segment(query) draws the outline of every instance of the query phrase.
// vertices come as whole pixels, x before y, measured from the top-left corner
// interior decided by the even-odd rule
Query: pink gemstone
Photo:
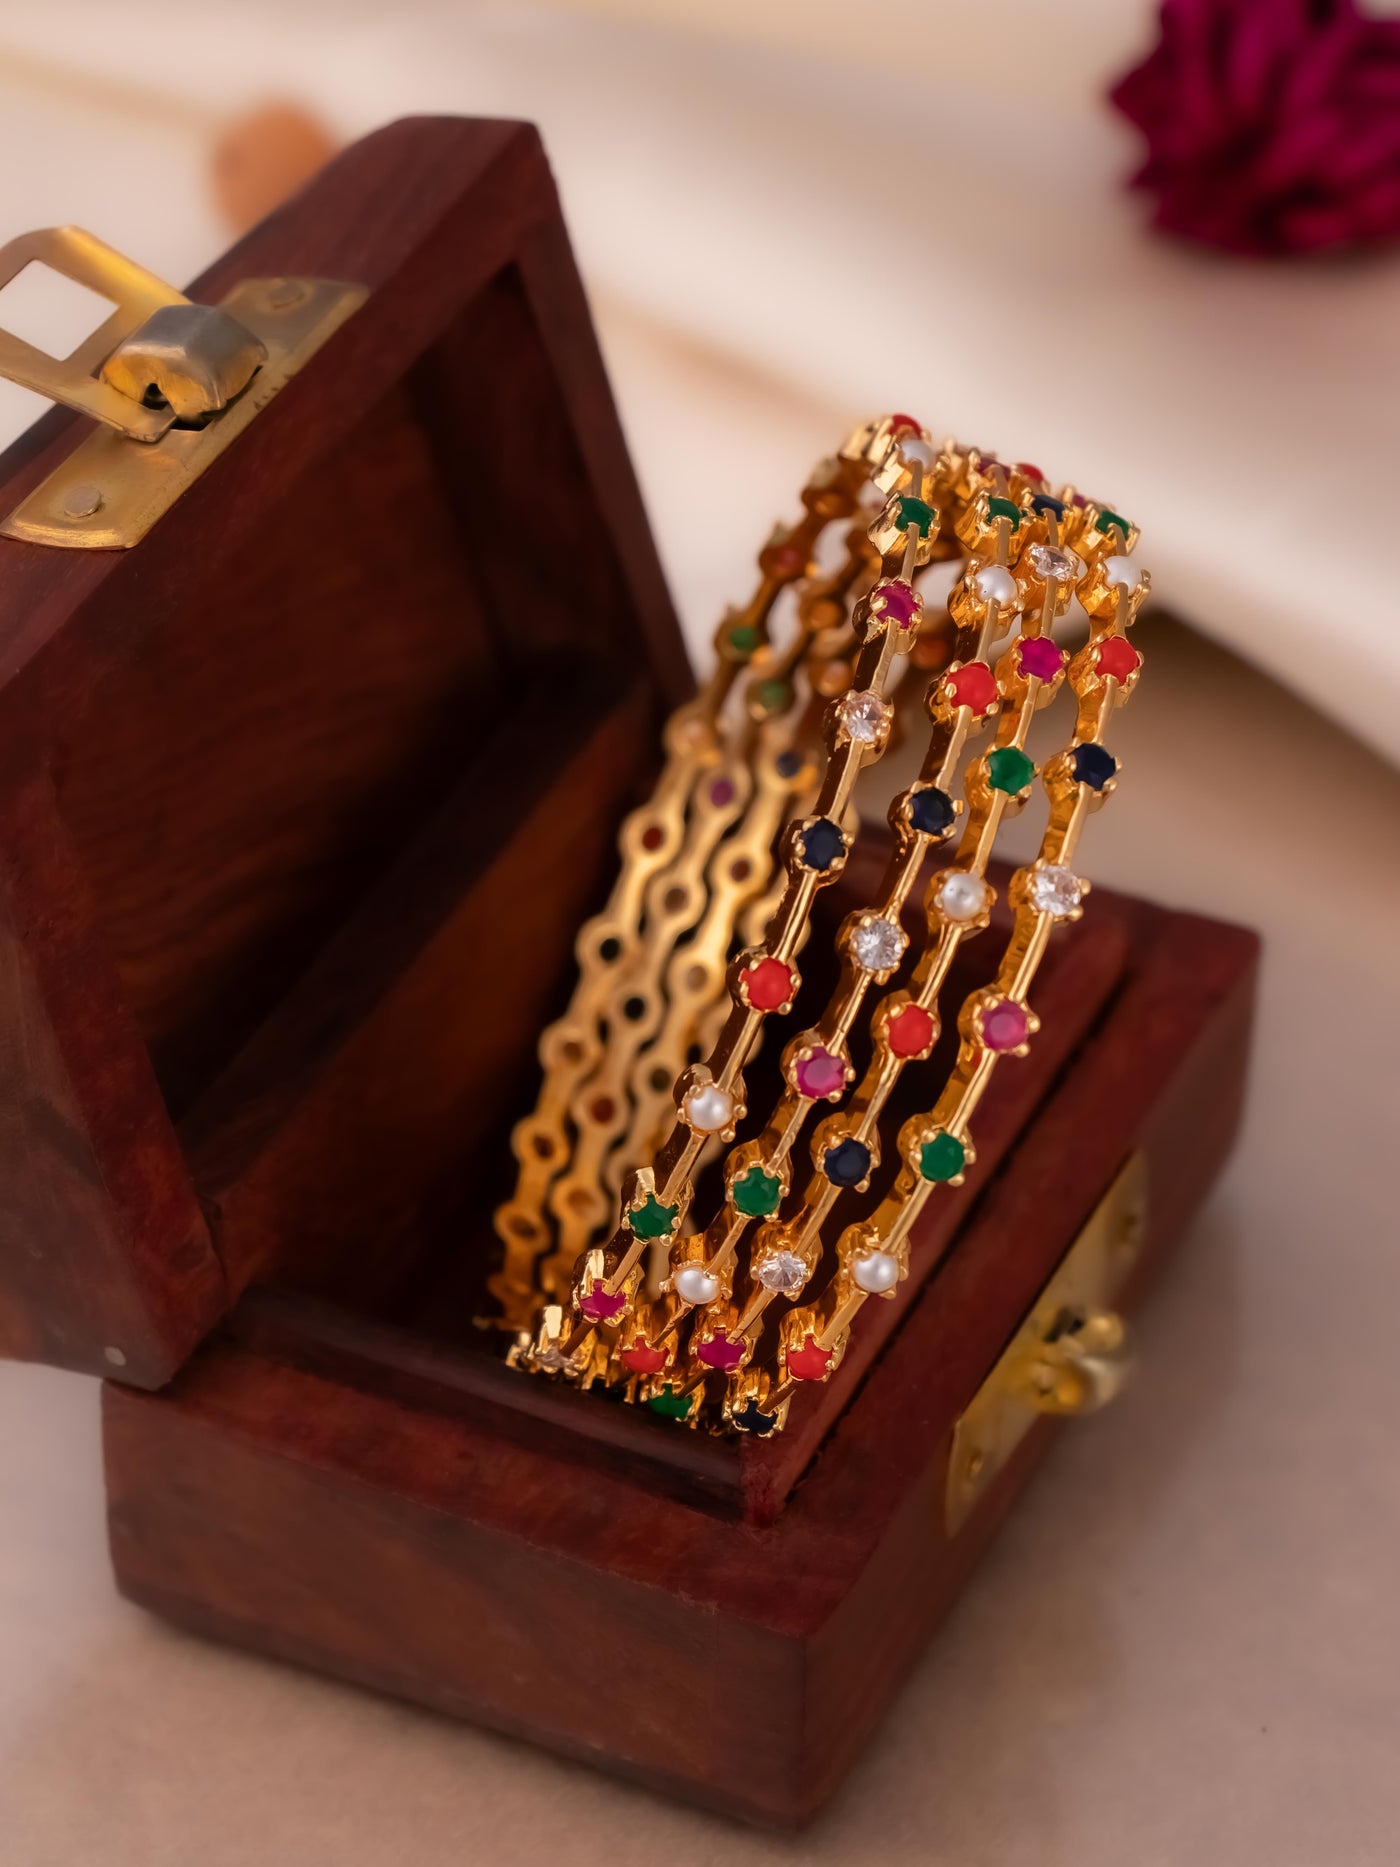
[[[797,1064],[795,1073],[797,1086],[801,1095],[810,1100],[818,1100],[837,1093],[844,1088],[846,1079],[843,1060],[823,1047],[817,1047]]]
[[[1052,641],[1045,637],[1024,638],[1019,645],[1019,664],[1021,675],[1047,681],[1054,678],[1060,672],[1064,659],[1063,653]]]
[[[624,1292],[609,1294],[602,1285],[597,1285],[579,1300],[579,1308],[584,1318],[591,1323],[605,1323],[615,1319],[626,1307],[627,1298]]]
[[[990,1050],[1004,1052],[1016,1049],[1027,1040],[1029,1025],[1024,1008],[1012,1000],[1002,1000],[982,1011],[980,1017],[980,1024],[983,1041]]]
[[[723,1373],[730,1373],[743,1361],[746,1345],[743,1337],[731,1338],[721,1331],[699,1345],[696,1350],[697,1359],[707,1366]]]
[[[734,783],[726,778],[717,778],[711,785],[709,794],[711,803],[715,806],[721,808],[729,804],[733,800],[735,793]]]
[[[882,607],[879,613],[894,620],[899,627],[906,628],[911,625],[919,609],[919,599],[910,585],[896,581],[886,581],[877,585],[871,595],[880,599]]]

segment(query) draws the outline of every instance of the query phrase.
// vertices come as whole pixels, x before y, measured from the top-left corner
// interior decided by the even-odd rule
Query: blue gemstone
[[[871,1165],[870,1149],[853,1137],[848,1137],[824,1153],[823,1170],[830,1182],[836,1186],[847,1187],[858,1185],[868,1175]]]
[[[802,761],[798,754],[791,751],[785,751],[779,754],[775,762],[778,775],[785,779],[790,779],[796,776],[802,768]]]
[[[808,868],[820,872],[829,871],[845,854],[845,841],[839,828],[831,819],[820,818],[800,833],[798,841],[804,865]]]
[[[953,826],[955,819],[954,801],[939,787],[930,787],[910,793],[908,805],[908,817],[911,827],[918,833],[933,836],[944,836]]]
[[[1076,781],[1089,786],[1096,791],[1101,791],[1114,776],[1117,769],[1117,762],[1111,753],[1097,743],[1089,742],[1075,747],[1072,756],[1072,770]]]
[[[1066,509],[1064,503],[1046,494],[1037,494],[1032,497],[1031,503],[1033,511],[1037,513],[1051,513],[1058,519],[1063,519]]]
[[[750,1398],[742,1409],[732,1415],[733,1423],[741,1430],[764,1436],[772,1432],[777,1424],[777,1415],[764,1412],[756,1400]]]

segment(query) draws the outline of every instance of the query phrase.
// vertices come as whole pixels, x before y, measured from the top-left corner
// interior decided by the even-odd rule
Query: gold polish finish
[[[116,306],[111,316],[67,358],[56,359],[7,332],[0,332],[0,374],[103,423],[0,523],[0,536],[67,549],[127,549],[137,543],[368,296],[362,286],[315,280],[244,280],[216,307],[196,306],[172,287],[81,229],[61,228],[24,235],[0,249],[0,289],[32,263],[40,263],[103,296]]]
[[[1130,1157],[1049,1280],[1021,1326],[957,1422],[952,1439],[944,1499],[945,1528],[949,1538],[956,1535],[1037,1420],[1045,1416],[1072,1417],[1105,1405],[1120,1392],[1131,1366],[1128,1332],[1112,1308],[1136,1263],[1145,1237],[1148,1195],[1145,1159],[1137,1152]]]
[[[112,352],[102,367],[101,378],[133,402],[160,405],[176,421],[201,425],[208,417],[222,412],[245,388],[267,360],[267,345],[223,308],[182,303],[161,306]]]
[[[612,1388],[689,1424],[762,1433],[782,1429],[794,1392],[837,1371],[861,1307],[907,1278],[917,1217],[973,1164],[972,1120],[999,1064],[1027,1053],[1039,1022],[1027,999],[1056,922],[1077,920],[1090,885],[1069,867],[1086,820],[1116,788],[1102,739],[1115,709],[1135,689],[1140,657],[1119,648],[1149,587],[1131,558],[1137,528],[1068,487],[1051,496],[1037,476],[889,416],[860,430],[840,453],[848,478],[824,462],[804,491],[805,520],[769,539],[758,596],[743,612],[753,697],[777,667],[806,681],[808,697],[783,699],[804,771],[793,775],[792,815],[747,906],[714,898],[725,846],[685,878],[708,886],[690,1006],[682,986],[687,936],[661,924],[661,948],[635,969],[634,1019],[650,1037],[655,993],[678,1000],[653,1049],[625,1032],[616,1042],[606,1109],[630,1100],[634,1116],[622,1144],[601,1150],[578,1128],[585,1157],[576,1195],[590,1198],[588,1247],[565,1282],[581,1231],[553,1256],[511,1353],[516,1365]],[[753,1099],[744,1074],[768,1021],[793,1011],[817,893],[838,874],[855,834],[854,783],[898,735],[894,684],[910,664],[937,670],[924,702],[933,729],[916,780],[889,802],[894,844],[884,876],[836,934],[840,977],[824,1010],[782,1045],[777,1098],[736,1146]],[[923,1070],[935,1049],[952,962],[969,937],[987,932],[994,895],[985,878],[1001,826],[1031,798],[1038,776],[1050,809],[1038,856],[1010,880],[1011,938],[957,1014],[958,1057],[919,1113],[892,1132],[886,1109],[905,1069]],[[1081,1317],[1039,1365],[1040,1399],[1077,1405],[1112,1388],[1117,1362],[1112,1319]],[[1039,771],[1024,751],[1033,715],[1067,689],[1076,704],[1069,743]],[[775,648],[768,634],[776,556],[797,541],[803,558],[782,571],[797,586],[798,648]],[[820,581],[809,560],[838,483],[852,513],[845,566]],[[943,619],[926,617],[915,576],[928,562],[963,558]],[[1089,618],[1089,642],[1070,658],[1027,647],[1048,634],[1076,597]],[[759,739],[729,740],[731,789],[757,795],[763,760]],[[674,1125],[656,1153],[663,1071],[688,1021],[694,1034],[670,1095]],[[959,828],[956,855],[926,883],[919,935],[904,921],[927,856]],[[867,1212],[840,1231],[830,1271],[822,1269],[827,1221],[874,1186]],[[716,721],[732,680],[722,625],[707,706]],[[592,1191],[622,1179],[613,1232],[604,1243]],[[831,1104],[809,1138],[802,1132],[821,1099]],[[809,858],[804,838],[823,819],[820,850]],[[713,989],[726,947],[725,992]]]
[[[103,423],[141,443],[155,443],[175,421],[174,410],[153,410],[101,379],[103,368],[114,351],[154,313],[165,307],[189,305],[183,294],[91,234],[72,226],[33,231],[16,237],[0,248],[0,291],[32,264],[39,264],[106,299],[115,309],[67,358],[56,359],[9,332],[0,332],[0,375]]]

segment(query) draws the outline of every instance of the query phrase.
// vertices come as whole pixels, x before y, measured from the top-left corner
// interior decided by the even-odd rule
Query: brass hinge
[[[1046,1414],[1069,1416],[1093,1411],[1117,1394],[1131,1366],[1127,1328],[1112,1308],[1137,1258],[1145,1235],[1147,1188],[1145,1159],[1137,1153],[1131,1156],[1067,1252],[1014,1337],[956,1424],[950,1453],[945,1500],[945,1525],[950,1537],[958,1531],[1035,1422]]]
[[[0,523],[0,535],[67,549],[120,549],[135,545],[366,298],[365,287],[320,280],[283,278],[242,281],[218,307],[198,305],[88,232],[67,227],[28,233],[0,248],[0,290],[35,261],[107,298],[115,310],[71,355],[61,361],[0,329],[0,374],[103,423]]]

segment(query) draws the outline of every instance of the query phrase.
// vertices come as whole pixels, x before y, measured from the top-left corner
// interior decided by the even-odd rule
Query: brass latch
[[[246,280],[236,286],[220,306],[200,306],[93,236],[73,227],[24,234],[0,249],[0,291],[34,261],[90,289],[114,305],[112,315],[65,359],[58,359],[0,330],[0,373],[102,423],[0,525],[0,535],[67,548],[112,549],[133,546],[368,296],[364,287],[307,279]]]
[[[1090,1412],[1110,1401],[1120,1390],[1131,1366],[1129,1331],[1112,1307],[1137,1258],[1145,1233],[1147,1190],[1144,1157],[1132,1155],[1075,1240],[1017,1332],[956,1424],[950,1453],[945,1502],[947,1534],[956,1534],[1037,1419],[1047,1414],[1069,1416]]]

